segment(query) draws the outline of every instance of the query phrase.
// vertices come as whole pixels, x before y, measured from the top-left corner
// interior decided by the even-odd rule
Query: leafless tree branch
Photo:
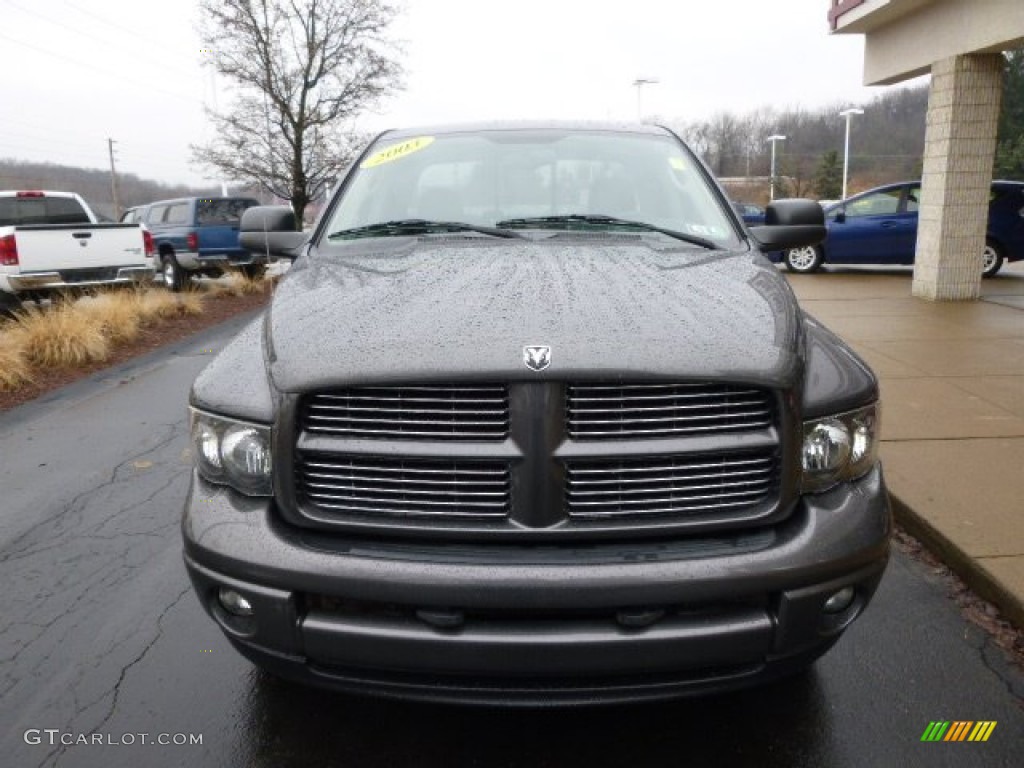
[[[362,138],[352,135],[354,118],[400,86],[402,70],[397,60],[400,51],[387,35],[398,10],[386,0],[199,0],[203,19],[200,32],[214,70],[234,86],[230,106],[220,113],[207,111],[217,130],[217,138],[206,144],[191,147],[194,162],[219,174],[255,182],[276,196],[290,200],[299,222],[308,203],[315,199],[350,161]]]

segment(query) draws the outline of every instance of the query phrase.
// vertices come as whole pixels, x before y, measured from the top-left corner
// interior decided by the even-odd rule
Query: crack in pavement
[[[132,660],[122,667],[117,679],[113,686],[96,699],[97,702],[112,694],[111,703],[107,713],[97,725],[88,731],[89,737],[98,732],[107,724],[116,712],[122,686],[130,670],[142,661],[163,635],[163,621],[165,617],[191,590],[191,586],[186,586],[174,599],[170,604],[165,607],[157,617],[155,635]],[[61,745],[43,757],[41,765],[52,759],[55,766],[66,752],[69,745]]]
[[[81,504],[97,493],[114,486],[126,479],[130,479],[136,476],[129,474],[123,476],[119,475],[129,464],[166,447],[184,432],[183,424],[170,425],[170,433],[159,441],[142,452],[124,460],[113,468],[108,479],[99,484],[78,493],[51,515],[39,521],[7,544],[4,555],[0,557],[0,565],[19,557],[25,551],[17,549],[17,545],[37,530],[65,516],[80,514],[84,508]]]

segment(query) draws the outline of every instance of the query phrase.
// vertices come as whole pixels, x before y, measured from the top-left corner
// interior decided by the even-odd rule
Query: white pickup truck
[[[40,298],[50,293],[96,286],[150,281],[154,275],[153,242],[150,233],[140,224],[101,223],[80,196],[69,192],[34,191],[0,191],[0,312],[18,308],[23,300]]]

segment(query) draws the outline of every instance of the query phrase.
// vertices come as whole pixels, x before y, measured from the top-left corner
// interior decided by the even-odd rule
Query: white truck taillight
[[[147,257],[152,257],[154,254],[154,243],[152,233],[143,227],[144,250]]]
[[[14,234],[10,234],[0,238],[0,266],[19,266],[19,260],[16,242]]]

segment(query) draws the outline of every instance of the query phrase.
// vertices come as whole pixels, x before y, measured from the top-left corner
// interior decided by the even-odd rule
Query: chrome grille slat
[[[658,516],[691,516],[717,511],[729,511],[742,508],[751,509],[769,499],[775,484],[775,458],[771,455],[738,455],[725,454],[718,456],[660,456],[647,459],[591,459],[566,462],[566,506],[570,519]]]
[[[410,475],[424,475],[451,474],[449,469],[417,467],[412,463],[408,466],[400,459],[396,461],[396,466],[387,466],[374,464],[369,461],[361,460],[340,459],[335,463],[329,463],[313,461],[304,462],[304,466],[324,469],[351,468],[368,472],[391,473],[400,473]],[[493,476],[493,469],[471,469],[459,468],[459,475],[472,475]]]
[[[424,506],[429,507],[449,507],[451,502],[428,499],[409,499],[395,498],[372,493],[361,495],[355,493],[349,494],[340,493],[332,494],[317,492],[317,500],[360,502],[370,502],[390,505],[403,508]],[[490,508],[494,505],[489,501],[474,501],[460,500],[460,507],[479,507]]]
[[[654,466],[632,466],[626,465],[616,468],[617,473],[662,472],[683,469],[695,469],[722,468],[721,460],[715,461],[703,461],[708,457],[700,457],[684,464],[658,464]],[[729,460],[729,466],[734,468],[755,465],[771,465],[772,459],[767,457],[759,457],[757,458],[738,458]],[[574,474],[606,474],[608,471],[607,467],[595,468],[588,468],[584,466],[579,466],[574,469]],[[663,455],[652,459],[656,461],[665,460]]]
[[[307,484],[314,485],[322,482],[325,487],[334,487],[338,484],[342,484],[370,479],[381,488],[396,485],[403,487],[416,486],[433,487],[472,486],[476,487],[487,486],[503,487],[503,480],[483,480],[479,479],[467,480],[441,480],[433,479],[392,477],[371,475],[367,474],[361,475],[350,474],[342,475],[331,475],[324,473],[316,473],[306,472]],[[335,486],[327,486],[332,482]]]
[[[744,488],[759,490],[766,488],[771,481],[767,478],[758,479],[736,482],[725,482],[705,484],[682,485],[676,486],[675,484],[651,488],[638,488],[607,490],[580,490],[578,484],[575,490],[570,484],[570,490],[576,497],[613,496],[647,496],[669,492],[681,494],[688,494],[698,491],[733,488]],[[750,493],[749,489],[739,493]],[[622,503],[633,503],[627,500]],[[721,495],[728,495],[723,491]]]
[[[308,422],[339,422],[343,424],[410,424],[417,426],[437,423],[436,419],[392,419],[380,417],[372,419],[359,416],[342,417],[338,416],[311,416],[307,416]],[[503,425],[505,421],[462,421],[459,426],[466,427],[497,427]],[[418,412],[409,415],[418,416],[423,416]]]
[[[622,499],[618,501],[618,506],[631,505],[638,507],[643,504],[642,511],[646,511],[651,505],[660,504],[683,503],[693,501],[710,501],[722,499],[742,499],[747,500],[755,494],[748,492],[727,492],[727,493],[688,495],[684,496],[682,493],[646,499]],[[592,501],[574,500],[574,507],[603,507],[607,505],[608,501]]]
[[[435,495],[447,488],[455,487],[456,483],[439,484],[439,488],[427,489],[414,487],[388,488],[377,486],[359,485],[355,483],[330,483],[312,482],[306,481],[305,487],[318,493],[325,492],[348,492],[401,498],[404,495],[427,496]],[[494,491],[482,491],[463,488],[458,491],[459,497],[480,497],[484,499],[503,498],[505,494],[502,490]]]
[[[766,420],[755,422],[741,422],[729,425],[729,430],[724,430],[719,425],[709,426],[696,426],[681,428],[643,429],[633,429],[627,433],[621,430],[587,430],[584,435],[575,435],[576,439],[616,438],[621,439],[625,437],[659,437],[700,433],[711,433],[723,431],[736,431],[763,428],[769,426],[770,422]]]
[[[631,423],[648,424],[674,423],[681,420],[679,416],[660,416],[658,417],[628,417]],[[684,420],[688,422],[696,421],[719,420],[723,418],[718,414],[687,415]],[[617,419],[588,419],[580,421],[588,425],[604,425],[622,423],[623,417]],[[729,416],[736,418],[743,418],[760,415],[758,411],[740,411]],[[635,413],[635,409],[626,408],[617,412],[621,414]],[[613,411],[606,411],[607,414]]]
[[[712,511],[725,511],[731,509],[743,509],[751,507],[749,501],[744,500],[729,502],[723,501],[707,504],[691,504],[663,507],[652,507],[643,511],[644,516],[664,516],[673,515],[690,516],[694,514]],[[588,519],[603,519],[621,517],[622,513],[617,510],[591,510],[585,514],[578,514],[573,517]]]
[[[354,438],[407,440],[426,439],[468,441],[503,441],[509,435],[509,407],[508,386],[504,384],[472,385],[446,384],[417,385],[356,387],[313,394],[303,397],[299,409],[299,427],[312,434]]]
[[[661,412],[665,410],[665,405],[630,406],[624,407],[618,406],[599,408],[585,407],[575,407],[575,413],[582,414],[595,414],[631,412],[641,413],[648,412]],[[703,403],[699,404],[689,404],[683,405],[673,404],[673,409],[679,411],[696,411],[714,409],[718,408],[719,403]],[[758,399],[735,400],[731,405],[744,407],[760,405],[762,401]],[[606,402],[602,400],[593,402]]]
[[[763,429],[772,425],[772,406],[768,392],[744,386],[706,383],[640,383],[636,384],[577,383],[566,386],[566,421],[568,434],[575,440],[648,438],[737,432]]]
[[[507,463],[441,459],[412,460],[399,457],[357,457],[321,455],[306,457],[300,455],[296,464],[296,487],[307,502],[327,513],[370,514],[384,519],[423,516],[439,519],[448,517],[490,519],[502,518],[508,515],[511,502],[511,480]]]
[[[710,474],[701,475],[673,475],[665,477],[654,477],[642,479],[633,479],[623,480],[619,479],[611,480],[606,479],[585,481],[569,479],[568,484],[570,488],[575,485],[579,485],[584,483],[588,486],[613,485],[618,487],[629,486],[644,486],[668,482],[675,482],[714,479],[721,476]],[[758,471],[735,472],[732,477],[742,477],[749,476],[760,477],[766,473]]]

